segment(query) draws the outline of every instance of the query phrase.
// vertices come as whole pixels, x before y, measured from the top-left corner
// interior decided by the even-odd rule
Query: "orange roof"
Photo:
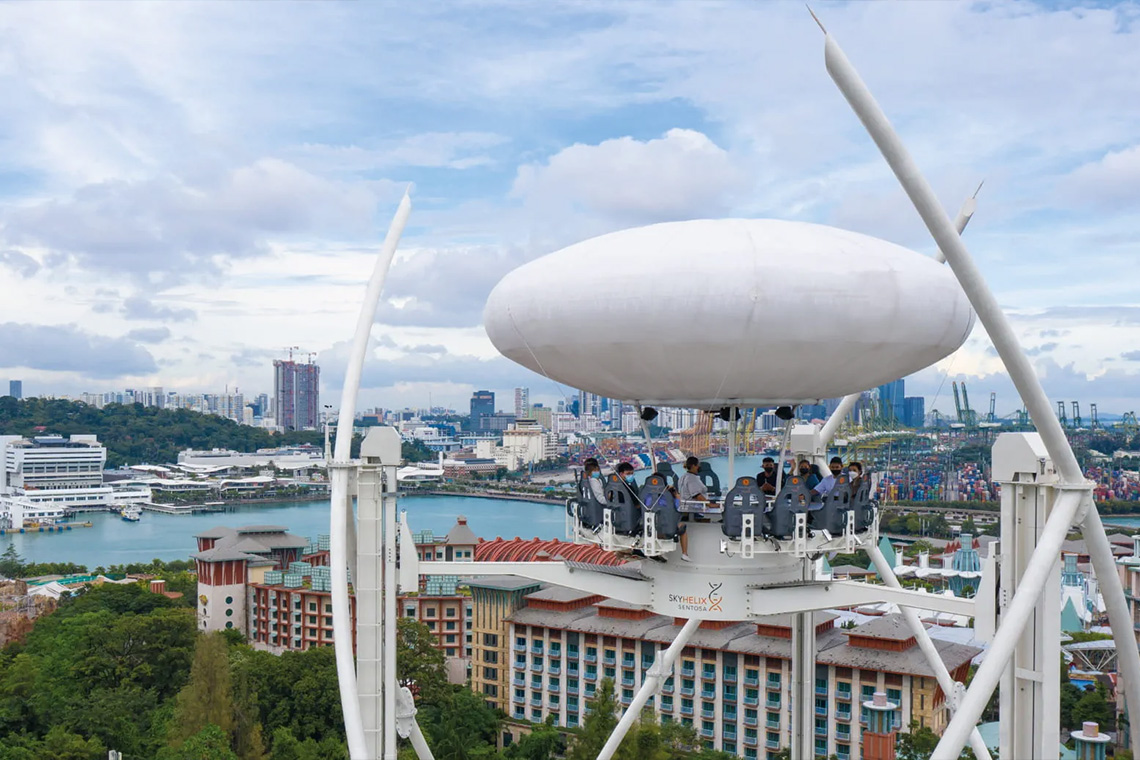
[[[556,539],[526,539],[516,538],[508,540],[498,537],[493,540],[480,542],[475,549],[475,561],[533,561],[543,559],[556,560],[560,559],[602,565],[619,565],[625,563],[618,556],[599,547],[587,544],[577,544]]]

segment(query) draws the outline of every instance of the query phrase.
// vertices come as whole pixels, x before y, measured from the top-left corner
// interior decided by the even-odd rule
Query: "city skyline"
[[[12,129],[0,137],[0,277],[8,284],[0,311],[0,376],[24,380],[24,395],[71,395],[111,388],[163,386],[197,394],[235,386],[266,391],[272,381],[268,368],[293,343],[318,355],[326,401],[337,405],[353,320],[387,221],[409,181],[416,205],[385,294],[361,393],[361,407],[464,406],[474,389],[493,390],[506,410],[513,387],[530,387],[531,401],[549,404],[570,393],[496,356],[479,324],[485,294],[509,268],[575,241],[621,227],[701,216],[772,216],[847,226],[931,254],[933,245],[823,70],[817,30],[800,4],[645,4],[593,8],[555,3],[525,14],[510,6],[289,6],[271,19],[260,6],[75,6],[65,15],[35,4],[0,5],[0,24],[22,53],[4,67],[11,95],[0,107]],[[1140,294],[1133,277],[1109,277],[1134,259],[1140,163],[1140,97],[1130,72],[1140,65],[1136,4],[1091,8],[1002,2],[989,4],[825,5],[817,9],[863,71],[951,212],[986,179],[967,238],[1054,400],[1096,402],[1105,414],[1132,410],[1140,371]],[[966,380],[978,403],[996,391],[1001,416],[1021,406],[979,327],[961,351],[908,379],[909,391],[944,413],[952,411],[951,382]]]

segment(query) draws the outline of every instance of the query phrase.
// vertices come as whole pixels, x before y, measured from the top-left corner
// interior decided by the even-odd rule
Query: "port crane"
[[[1063,428],[1069,427],[1068,418],[1066,412],[1065,403],[1062,401],[1057,401],[1057,407],[1058,411],[1057,416],[1060,423]]]
[[[1080,413],[1079,402],[1074,400],[1072,403],[1072,424],[1074,429],[1078,429],[1082,427],[1082,418]]]
[[[1100,427],[1098,416],[1097,405],[1094,401],[1089,405],[1090,409],[1090,428],[1097,431]]]

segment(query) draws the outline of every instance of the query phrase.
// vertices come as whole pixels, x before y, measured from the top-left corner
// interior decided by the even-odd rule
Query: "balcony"
[[[632,695],[627,696],[623,694],[621,697],[620,702],[624,705],[630,705],[632,701]]]
[[[825,716],[828,714],[828,710],[826,706],[822,706],[816,705],[815,708],[815,715]]]
[[[517,675],[513,678],[512,682],[514,686],[522,687],[526,687],[526,681],[524,676]]]
[[[713,728],[708,728],[702,727],[699,732],[701,737],[704,738],[711,739],[715,737],[715,732]]]
[[[555,644],[551,644],[549,652],[549,657],[560,658],[562,655],[561,648]]]
[[[758,696],[745,696],[743,701],[746,706],[756,707],[759,703]],[[778,699],[777,702],[778,705]]]
[[[701,694],[702,698],[708,700],[715,700],[716,694],[715,690],[708,688],[703,688]]]
[[[680,695],[687,697],[693,697],[695,693],[694,687],[688,687],[682,686],[680,690]]]
[[[823,725],[817,723],[814,728],[815,735],[820,736],[827,736],[827,727],[825,722]]]
[[[521,705],[525,704],[526,700],[525,695],[515,694],[512,700],[513,702]]]
[[[548,701],[547,705],[550,710],[557,712],[561,710],[561,705],[559,701],[552,700]]]
[[[837,729],[836,736],[837,741],[850,741],[851,737],[851,731],[838,731]]]
[[[780,691],[781,685],[780,681],[776,681],[768,680],[765,685],[766,690],[771,691]]]
[[[567,648],[567,657],[572,660],[578,659],[579,655],[579,650],[576,648]]]
[[[777,719],[774,720],[770,718],[765,720],[765,724],[766,728],[771,729],[780,730],[780,721]]]
[[[622,660],[622,667],[631,669],[635,667],[635,661],[634,657],[630,656],[624,656]]]
[[[715,669],[704,669],[702,672],[702,680],[715,681],[717,676]]]
[[[525,708],[516,708],[514,711],[514,718],[521,720],[525,720]]]
[[[716,718],[716,714],[714,709],[707,708],[703,708],[701,712],[701,717],[705,719],[712,720]]]
[[[767,709],[772,710],[780,710],[780,701],[777,697],[777,699],[770,699],[766,701],[765,705]]]
[[[587,653],[584,658],[585,662],[590,663],[597,663],[597,658],[596,654]]]
[[[730,741],[735,741],[737,736],[736,731],[730,727],[726,727],[723,732],[723,739]]]
[[[616,655],[603,655],[603,664],[605,665],[612,666],[616,665]]]
[[[539,673],[543,672],[544,667],[542,661],[532,662],[530,665],[530,670],[533,672]]]
[[[758,676],[748,676],[746,675],[744,679],[744,685],[752,687],[757,687],[759,684],[759,680]]]
[[[664,682],[661,687],[661,693],[673,693],[674,689],[674,685],[671,679]]]
[[[549,662],[548,671],[551,675],[557,675],[561,673],[561,668],[560,663],[556,661]]]
[[[682,676],[692,678],[695,674],[695,670],[693,666],[689,665],[682,667],[681,672]]]
[[[852,700],[852,692],[849,690],[843,690],[841,689],[836,692],[835,698],[840,701],[844,701],[849,702]]]
[[[836,721],[851,721],[851,711],[836,711]]]
[[[578,675],[579,671],[579,667],[577,662],[571,661],[567,665],[567,673],[572,676]]]
[[[731,707],[726,707],[723,713],[723,717],[725,721],[730,721],[735,722],[737,719],[737,713],[735,709]]]
[[[758,725],[758,716],[754,715],[749,715],[746,713],[743,719],[744,725],[754,727]]]
[[[531,648],[531,652],[534,654],[541,655],[544,650],[542,643],[534,643]]]
[[[622,677],[621,681],[621,685],[627,687],[633,687],[635,684],[635,679],[633,675],[626,674]]]
[[[566,686],[566,693],[571,695],[575,695],[579,693],[579,686]]]
[[[593,681],[597,680],[597,672],[593,671],[587,670],[582,678],[589,681]]]
[[[692,705],[688,705],[682,704],[681,709],[681,715],[693,716],[694,709]]]
[[[816,683],[815,690],[815,694],[821,696],[826,696],[828,693],[827,685],[825,684],[821,685]]]
[[[531,697],[530,702],[531,706],[534,707],[541,708],[542,704],[542,700],[541,696],[536,695]]]
[[[747,733],[744,737],[743,742],[746,746],[750,746],[753,747],[757,746],[759,742],[758,737],[754,735],[750,736]]]
[[[779,739],[769,739],[771,738],[765,740],[765,747],[771,749],[779,749]]]
[[[513,648],[515,652],[525,652],[527,648],[525,643],[515,642],[514,646]]]
[[[737,671],[733,670],[725,670],[723,673],[723,680],[727,683],[733,683],[737,682],[738,676]]]

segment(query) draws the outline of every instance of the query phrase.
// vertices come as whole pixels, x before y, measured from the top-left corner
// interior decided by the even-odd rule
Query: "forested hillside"
[[[227,448],[242,451],[300,443],[322,444],[323,434],[319,431],[275,433],[259,428],[242,425],[225,418],[182,409],[168,410],[134,404],[126,405],[113,404],[100,409],[78,402],[32,398],[21,400],[0,396],[0,434],[31,436],[44,433],[73,434],[94,434],[108,448],[108,468],[129,464],[163,464],[175,462],[179,451],[188,448],[200,449]]]

